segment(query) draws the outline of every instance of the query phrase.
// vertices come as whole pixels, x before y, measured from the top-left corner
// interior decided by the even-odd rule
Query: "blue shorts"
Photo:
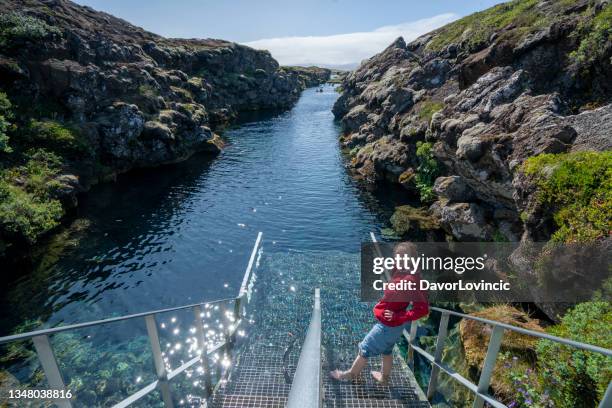
[[[379,322],[375,324],[359,345],[359,352],[362,357],[368,358],[380,355],[391,355],[395,344],[400,338],[404,329],[410,323],[394,327],[386,326]]]

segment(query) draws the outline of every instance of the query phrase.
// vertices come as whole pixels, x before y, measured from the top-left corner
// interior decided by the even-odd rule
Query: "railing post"
[[[486,355],[478,382],[477,392],[483,394],[488,392],[488,390],[493,372],[496,363],[504,332],[503,328],[499,326],[494,326],[490,338]],[[477,395],[472,406],[474,408],[482,408],[484,405],[484,399]]]
[[[223,329],[223,335],[225,339],[225,353],[230,354],[232,347],[233,339],[229,329],[230,321],[228,314],[228,309],[225,304],[220,306],[222,312],[223,320],[222,319]]]
[[[51,389],[63,390],[67,391],[53,351],[47,335],[40,335],[32,338],[34,345],[36,351],[47,380],[48,384]],[[71,408],[72,406],[70,399],[60,399],[53,401],[59,408]]]
[[[408,352],[407,356],[408,364],[411,370],[414,371],[414,351],[413,346],[416,340],[416,337],[418,325],[418,321],[414,319],[411,323],[408,340]]]
[[[610,382],[605,393],[603,398],[599,405],[599,408],[604,408],[612,406],[612,381],[610,381]]]
[[[437,337],[436,346],[434,357],[434,361],[432,365],[431,373],[427,391],[427,396],[428,400],[431,400],[436,391],[437,387],[439,368],[437,364],[441,363],[443,351],[448,329],[449,313],[443,311],[442,314],[439,326],[439,332]]]
[[[204,381],[206,394],[207,397],[211,395],[212,391],[212,384],[210,372],[210,367],[208,358],[207,345],[202,322],[202,317],[203,313],[200,305],[193,307],[195,320],[195,324],[197,340],[201,350],[201,360],[204,371]]]
[[[155,315],[147,315],[145,317],[146,327],[151,345],[154,363],[158,380],[158,384],[165,408],[173,408],[173,402],[169,383],[167,378],[167,374],[161,351],[160,344]]]

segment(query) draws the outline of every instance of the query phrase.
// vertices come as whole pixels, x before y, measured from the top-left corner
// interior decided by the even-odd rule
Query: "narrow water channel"
[[[250,249],[259,230],[264,232],[266,251],[284,252],[335,251],[357,252],[361,241],[368,240],[368,231],[376,231],[388,221],[390,208],[374,195],[359,187],[348,174],[338,141],[339,129],[330,110],[338,95],[330,85],[323,92],[307,89],[293,110],[281,114],[256,117],[223,133],[229,145],[218,158],[198,155],[181,164],[140,171],[120,177],[118,182],[97,186],[85,197],[76,222],[79,231],[61,235],[42,258],[36,269],[2,290],[2,310],[8,314],[1,317],[0,330],[5,335],[27,324],[48,326],[78,322],[232,296],[237,293]]]

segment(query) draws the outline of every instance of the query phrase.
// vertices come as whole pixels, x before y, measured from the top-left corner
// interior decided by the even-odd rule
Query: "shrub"
[[[601,400],[612,377],[612,358],[600,354],[580,350],[547,340],[540,340],[536,348],[541,381],[553,385],[550,389],[550,395],[556,406],[561,407],[593,407]],[[612,303],[604,301],[600,302],[590,302],[579,304],[564,316],[560,324],[551,327],[548,331],[553,335],[600,346],[608,349],[612,348]]]
[[[8,129],[10,124],[8,120],[12,118],[12,105],[10,101],[5,93],[0,91],[0,152],[10,153],[12,150],[9,145],[9,138],[7,134]]]
[[[534,177],[537,184],[537,200],[553,211],[553,218],[558,230],[552,235],[552,240],[558,242],[586,242],[607,236],[612,229],[612,220],[609,215],[612,211],[612,151],[603,152],[582,152],[559,154],[545,154],[529,158],[522,167],[524,173]]]
[[[63,214],[61,203],[53,196],[59,184],[54,179],[60,168],[60,159],[53,154],[40,149],[29,154],[29,158],[24,165],[0,172],[0,230],[25,238],[30,243],[35,243],[38,237],[58,225],[59,220]]]
[[[51,26],[42,20],[35,17],[26,15],[18,12],[11,12],[0,15],[0,47],[10,47],[15,45],[20,41],[35,41],[40,40],[52,35],[60,35],[61,31],[58,28]]]
[[[415,177],[415,184],[420,194],[420,198],[422,202],[429,202],[433,200],[435,196],[433,192],[433,187],[435,180],[439,175],[439,165],[437,160],[432,153],[433,145],[428,142],[417,142],[416,156],[419,163]]]
[[[83,139],[79,131],[74,128],[56,121],[47,120],[43,121],[31,120],[22,133],[23,141],[26,146],[38,146],[57,153],[63,156],[77,156],[88,151],[88,145]]]

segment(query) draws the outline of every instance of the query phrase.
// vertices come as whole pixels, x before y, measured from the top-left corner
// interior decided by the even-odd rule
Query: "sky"
[[[500,3],[499,0],[299,0],[106,0],[77,0],[76,2],[115,15],[155,33],[168,37],[191,38],[216,38],[238,42],[260,49],[268,49],[282,65],[313,65],[343,67],[353,67],[361,61],[381,51],[400,35],[408,41],[458,18]]]

